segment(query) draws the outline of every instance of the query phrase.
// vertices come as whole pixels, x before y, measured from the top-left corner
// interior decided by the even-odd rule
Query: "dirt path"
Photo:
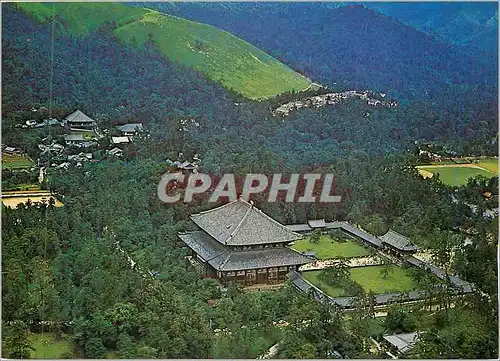
[[[431,169],[436,168],[461,168],[459,167],[468,168],[473,168],[482,170],[488,172],[492,172],[486,168],[480,166],[476,164],[468,163],[464,163],[462,164],[442,164],[428,165],[416,166],[417,169],[423,169],[423,170],[431,168]]]

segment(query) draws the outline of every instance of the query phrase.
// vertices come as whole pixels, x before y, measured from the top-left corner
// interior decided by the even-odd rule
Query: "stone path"
[[[378,265],[383,264],[379,257],[375,256],[370,256],[366,257],[353,258],[346,260],[349,267],[356,267]],[[338,259],[331,259],[329,260],[319,260],[313,263],[304,265],[299,268],[299,271],[304,271],[319,270],[330,267],[339,261]]]

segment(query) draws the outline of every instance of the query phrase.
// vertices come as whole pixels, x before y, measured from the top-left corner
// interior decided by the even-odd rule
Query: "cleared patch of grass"
[[[32,346],[35,350],[31,352],[31,358],[38,359],[54,359],[67,358],[74,354],[74,344],[66,337],[59,339],[56,338],[55,335],[49,333],[39,334],[32,333],[29,337],[31,342],[32,342]]]
[[[352,268],[351,271],[351,276],[353,280],[361,285],[366,292],[371,291],[377,294],[396,292],[404,292],[414,290],[416,286],[410,276],[409,272],[405,269],[396,265],[391,265],[392,272],[388,274],[385,279],[380,273],[384,266],[372,266]]]
[[[472,167],[457,166],[457,167],[420,166],[418,169],[421,174],[424,175],[423,172],[428,175],[428,173],[432,173],[434,175],[439,174],[439,178],[444,184],[454,186],[461,186],[467,184],[467,180],[472,177],[479,175],[490,178],[496,176],[498,173],[495,174],[494,172]],[[487,168],[481,164],[478,165]],[[494,167],[490,163],[490,167]]]
[[[31,168],[34,164],[34,162],[29,158],[28,157],[16,154],[6,154],[2,153],[2,167],[5,169],[20,169]]]
[[[479,159],[479,166],[480,166],[487,169],[492,172],[498,175],[499,171],[498,160],[497,158],[487,158],[483,159]]]
[[[376,294],[407,292],[415,289],[415,285],[410,276],[408,271],[396,265],[391,265],[392,272],[388,274],[385,279],[380,273],[384,266],[376,266],[358,267],[350,269],[351,277],[354,281],[361,285],[365,292],[369,292],[370,290]],[[341,287],[329,285],[321,281],[318,277],[321,271],[307,271],[302,273],[303,277],[308,281],[332,297],[349,296]]]
[[[331,297],[348,296],[341,287],[337,286],[333,286],[323,282],[318,277],[321,271],[307,271],[302,273],[303,277],[312,284],[317,287]]]
[[[292,248],[300,252],[309,251],[315,252],[317,258],[322,260],[340,258],[340,257],[349,258],[367,256],[373,253],[368,248],[364,247],[356,241],[348,239],[344,242],[339,242],[333,241],[329,235],[322,235],[318,243],[313,243],[309,241],[310,237],[307,237],[294,243]]]
[[[235,91],[250,99],[265,99],[290,90],[300,91],[308,88],[311,82],[306,78],[264,52],[245,41],[227,32],[211,26],[157,12],[152,10],[115,3],[84,3],[56,3],[53,9],[51,3],[18,3],[20,8],[42,23],[51,20],[53,11],[61,20],[58,24],[62,31],[77,36],[83,36],[107,22],[114,22],[117,26],[113,33],[116,38],[125,43],[141,48],[147,43],[154,44],[163,55],[171,60],[195,69],[203,73],[209,78],[220,83],[227,88]]]

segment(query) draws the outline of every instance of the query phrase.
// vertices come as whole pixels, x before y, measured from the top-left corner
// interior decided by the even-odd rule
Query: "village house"
[[[63,124],[56,119],[54,118],[50,118],[52,119],[45,119],[41,122],[43,123],[37,123],[35,126],[35,128],[40,128],[46,126],[54,126],[58,125],[63,126]]]
[[[8,154],[14,155],[15,154],[22,154],[22,151],[20,149],[13,147],[3,145],[2,148],[3,153]]]
[[[78,110],[65,117],[63,124],[68,127],[72,130],[76,130],[94,132],[97,126],[97,122],[79,110]]]
[[[94,158],[93,157],[92,153],[86,153],[80,152],[79,154],[71,155],[70,154],[67,158],[68,162],[72,162],[74,163],[76,162],[77,167],[79,163],[87,162],[92,160]]]
[[[413,347],[417,340],[418,334],[416,331],[411,333],[405,333],[390,335],[383,336],[383,345],[386,352],[389,357],[396,359],[400,355],[408,351]]]
[[[65,143],[69,145],[81,143],[86,141],[85,137],[81,134],[68,134],[64,136]]]
[[[130,140],[128,136],[121,136],[117,137],[112,137],[111,142],[111,143],[115,145],[122,144],[126,144],[130,143]]]
[[[197,163],[198,161],[194,158],[193,157],[194,161],[192,162],[186,161],[180,162],[182,161],[172,161],[170,158],[165,161],[170,167],[185,171],[193,171],[198,169],[198,165]]]
[[[120,149],[116,147],[112,149],[107,151],[107,154],[115,157],[119,157],[123,156],[123,151]]]
[[[49,146],[42,144],[38,144],[38,148],[41,150],[41,154],[44,154],[48,152],[52,152],[58,154],[62,153],[65,147],[62,145],[57,143],[53,143],[53,144]]]
[[[339,104],[344,100],[348,98],[356,97],[363,100],[366,100],[369,106],[383,106],[390,107],[397,106],[397,103],[393,101],[381,101],[377,99],[370,98],[371,92],[366,90],[364,91],[358,91],[354,90],[338,93],[329,93],[305,98],[301,100],[292,101],[281,105],[271,112],[273,115],[288,116],[292,110],[299,110],[303,108],[314,107],[318,108],[327,105],[335,106]]]
[[[119,126],[117,126],[117,128],[121,133],[122,136],[133,136],[137,134],[138,133],[143,131],[143,124],[141,123],[129,123]]]
[[[287,247],[289,243],[301,238],[301,235],[290,230],[258,209],[254,205],[240,198],[222,206],[190,216],[191,220],[198,226],[200,230],[178,234],[179,237],[190,250],[191,256],[190,260],[203,275],[220,279],[225,284],[235,282],[245,286],[250,286],[256,284],[275,284],[284,282],[288,273],[293,270],[298,270],[299,266],[312,262],[313,260]]]

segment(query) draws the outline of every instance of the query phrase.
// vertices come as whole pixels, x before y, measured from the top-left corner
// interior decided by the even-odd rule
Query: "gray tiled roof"
[[[408,350],[413,346],[416,341],[418,334],[417,332],[413,332],[411,333],[406,333],[383,336],[384,339],[391,344],[397,348],[399,352],[404,352]]]
[[[227,245],[251,245],[290,242],[298,239],[303,236],[290,230],[286,227],[273,219],[249,203],[240,198],[236,200],[219,207],[200,213],[189,216],[197,225],[211,236],[221,243]]]
[[[339,228],[353,235],[358,237],[376,247],[380,247],[382,243],[380,239],[356,227],[345,221],[334,221],[330,222],[325,222],[325,229],[337,229]],[[292,231],[297,232],[311,231],[314,229],[312,225],[308,224],[300,224],[288,225],[285,227]],[[311,222],[317,222],[315,221],[308,221]]]
[[[85,139],[83,135],[81,134],[68,134],[64,136],[65,141],[85,141]]]
[[[87,122],[91,123],[96,121],[94,120],[79,110],[76,111],[68,115],[65,119],[70,122]]]
[[[367,242],[376,247],[380,247],[381,245],[381,241],[377,238],[366,232],[358,228],[353,226],[347,222],[336,222],[338,223],[338,227],[331,227],[334,228],[340,228],[345,231],[362,239]]]
[[[297,252],[288,248],[271,248],[255,250],[241,251],[236,251],[221,244],[203,231],[195,231],[193,232],[179,234],[180,239],[214,268],[221,271],[234,271],[250,269],[265,268],[296,265],[300,265],[312,262],[311,258],[304,256]]]
[[[413,245],[409,238],[406,237],[390,229],[387,233],[379,237],[383,242],[388,244],[400,250],[405,251],[416,251],[417,249],[415,245]]]
[[[414,266],[429,270],[431,272],[440,279],[444,279],[446,276],[445,272],[439,268],[429,263],[420,260],[414,257],[408,257],[405,261]],[[459,278],[459,277],[450,274],[449,278],[452,284],[462,291],[464,293],[469,293],[473,291],[473,285],[470,283]]]
[[[308,221],[308,225],[312,228],[325,228],[326,226],[325,220],[323,219],[319,220],[310,220]]]
[[[143,124],[141,123],[129,123],[117,127],[120,131],[125,132],[138,132],[143,130]]]
[[[290,230],[294,232],[299,232],[310,231],[313,229],[307,224],[294,224],[292,225],[286,225],[286,227]]]

